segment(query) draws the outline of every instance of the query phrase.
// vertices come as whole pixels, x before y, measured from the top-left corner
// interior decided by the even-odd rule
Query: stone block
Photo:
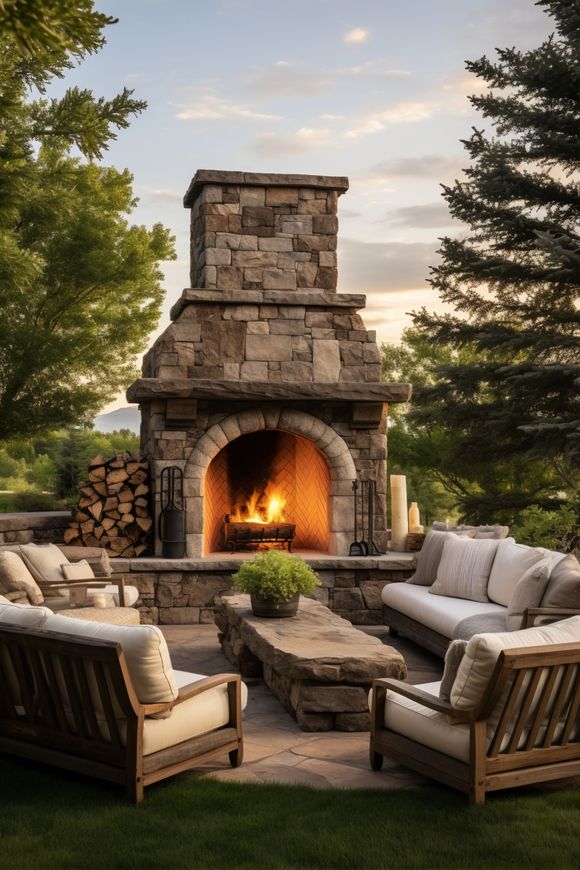
[[[366,580],[360,581],[359,585],[366,608],[378,611],[382,610],[383,603],[381,597],[382,590],[386,584],[386,580]]]
[[[292,343],[290,335],[250,335],[246,335],[246,359],[250,361],[277,361],[292,360]]]
[[[364,603],[361,591],[358,587],[343,589],[335,588],[333,605],[335,610],[342,611],[358,610],[364,608]]]
[[[313,235],[300,235],[294,239],[294,251],[304,251],[315,252],[336,250],[336,236],[320,234]]]
[[[224,202],[220,204],[209,204],[205,206],[204,211],[205,215],[212,214],[218,214],[222,215],[239,214],[240,209],[239,202]]]
[[[221,185],[204,185],[200,194],[200,199],[202,203],[218,203],[222,202],[223,189]]]
[[[312,232],[316,234],[331,234],[335,235],[338,231],[338,218],[333,215],[314,215],[312,219]]]
[[[303,321],[295,320],[269,320],[270,334],[289,335],[306,335],[306,328]]]
[[[336,268],[319,267],[317,271],[314,285],[316,289],[335,290],[337,286],[338,273]]]
[[[258,334],[263,335],[269,333],[269,321],[263,321],[257,320],[255,321],[249,321],[247,324],[247,334]]]
[[[337,713],[334,718],[334,724],[335,730],[345,732],[370,731],[370,712],[350,713]]]
[[[327,205],[325,200],[312,198],[314,199],[304,200],[300,199],[298,204],[297,211],[298,214],[306,214],[315,215],[325,214],[327,210]]]
[[[281,369],[281,373],[282,381],[302,382],[313,381],[312,364],[304,362],[282,362]]]
[[[282,240],[290,243],[290,251],[286,252],[287,251],[279,252],[277,266],[281,269],[297,269],[298,264],[310,262],[311,258],[311,254],[307,252],[296,252],[292,251],[292,241],[289,239]]]
[[[329,328],[333,327],[333,314],[329,312],[307,312],[306,314],[305,321],[307,326]]]
[[[319,264],[321,267],[336,268],[337,264],[337,256],[336,252],[324,251],[319,252]]]
[[[206,265],[230,265],[232,261],[232,253],[230,249],[226,248],[214,248],[205,250],[205,259]]]
[[[243,286],[243,273],[241,268],[230,266],[218,266],[216,280],[218,288],[222,290],[240,290]]]
[[[343,572],[335,574],[334,583],[335,589],[342,588],[352,588],[356,586],[356,579],[354,571],[350,572]]]
[[[317,264],[310,262],[298,263],[296,270],[297,274],[297,288],[311,288],[315,286],[316,277],[317,277],[318,268]]]
[[[240,205],[244,207],[249,206],[260,207],[265,205],[265,192],[264,188],[242,187],[240,191],[239,198]]]
[[[199,623],[200,611],[199,607],[181,607],[177,608],[171,607],[159,607],[159,624],[195,624]]]
[[[359,342],[351,342],[343,341],[340,345],[340,355],[343,364],[347,366],[360,366],[363,359],[363,355],[362,344]]]
[[[274,227],[274,213],[273,209],[269,207],[253,206],[244,206],[242,210],[242,227]]]
[[[257,320],[259,316],[259,307],[255,305],[240,305],[236,306],[229,306],[225,311],[229,311],[231,319],[235,321],[242,321],[244,324],[252,320]]]
[[[241,363],[240,374],[240,379],[248,381],[268,381],[268,363],[264,362],[250,361]]]
[[[323,732],[333,730],[334,720],[334,715],[329,713],[323,714],[310,714],[298,709],[296,712],[296,719],[297,723],[302,730],[308,732]]]
[[[265,202],[267,206],[292,205],[296,205],[298,202],[298,191],[296,188],[274,187],[270,187],[265,189]]]
[[[276,252],[266,251],[234,251],[232,255],[232,264],[236,266],[255,268],[277,267],[278,256]]]
[[[279,290],[295,290],[297,285],[296,271],[288,269],[265,269],[263,276],[263,285],[264,289]]]
[[[246,334],[246,326],[244,322],[231,320],[227,321],[216,321],[210,320],[202,323],[201,331],[202,335],[204,365],[215,365],[226,362],[238,362],[243,359]]]
[[[307,713],[312,712],[363,712],[368,713],[368,707],[367,692],[365,688],[358,686],[333,686],[303,683],[301,688],[300,699],[302,710]]]
[[[205,229],[210,232],[230,232],[230,218],[234,216],[227,215],[209,214],[204,217]]]
[[[340,353],[340,346],[338,340],[332,340],[314,339],[312,343],[313,357],[313,378],[315,382],[326,383],[330,383],[337,382],[339,377],[341,368]]]
[[[258,240],[258,249],[262,251],[271,252],[292,252],[293,248],[292,239],[279,237],[263,237]]]
[[[279,216],[276,223],[278,231],[284,234],[295,236],[301,234],[308,234],[312,233],[313,225],[313,218],[309,215],[290,215],[286,216]]]

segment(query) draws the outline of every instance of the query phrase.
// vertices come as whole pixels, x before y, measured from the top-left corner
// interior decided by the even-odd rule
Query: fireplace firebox
[[[411,385],[381,383],[380,356],[374,331],[367,331],[359,312],[365,305],[365,296],[336,293],[337,200],[348,188],[348,179],[339,177],[221,172],[198,170],[183,201],[191,211],[191,289],[186,289],[171,311],[172,322],[144,357],[143,376],[128,389],[127,400],[140,403],[142,451],[149,457],[157,500],[162,469],[176,465],[183,470],[187,557],[209,556],[244,546],[291,546],[292,550],[347,555],[353,536],[352,480],[359,478],[374,480],[375,539],[380,549],[386,548],[386,420],[388,403],[408,400]]]

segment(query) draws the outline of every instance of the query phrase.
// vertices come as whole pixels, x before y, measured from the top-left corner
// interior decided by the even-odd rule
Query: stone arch
[[[194,558],[203,556],[204,506],[204,480],[209,465],[216,455],[230,442],[243,435],[265,430],[282,430],[309,439],[325,457],[330,475],[330,552],[337,555],[346,555],[352,535],[352,508],[351,483],[357,474],[353,458],[346,442],[334,429],[319,418],[304,411],[280,406],[271,406],[265,409],[253,408],[232,414],[210,427],[198,441],[188,457],[184,472],[184,492],[187,514],[187,557]]]

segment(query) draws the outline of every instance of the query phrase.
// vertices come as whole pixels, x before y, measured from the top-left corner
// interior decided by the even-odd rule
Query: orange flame
[[[280,490],[275,488],[273,484],[269,484],[264,491],[254,490],[248,500],[240,506],[236,505],[230,515],[230,522],[251,522],[263,524],[285,521],[284,510],[286,503],[286,499]]]

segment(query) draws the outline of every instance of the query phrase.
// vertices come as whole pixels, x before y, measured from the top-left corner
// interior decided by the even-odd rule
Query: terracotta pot
[[[268,618],[286,618],[296,616],[300,596],[298,592],[295,596],[288,600],[263,599],[252,594],[250,597],[252,610],[256,616]]]

